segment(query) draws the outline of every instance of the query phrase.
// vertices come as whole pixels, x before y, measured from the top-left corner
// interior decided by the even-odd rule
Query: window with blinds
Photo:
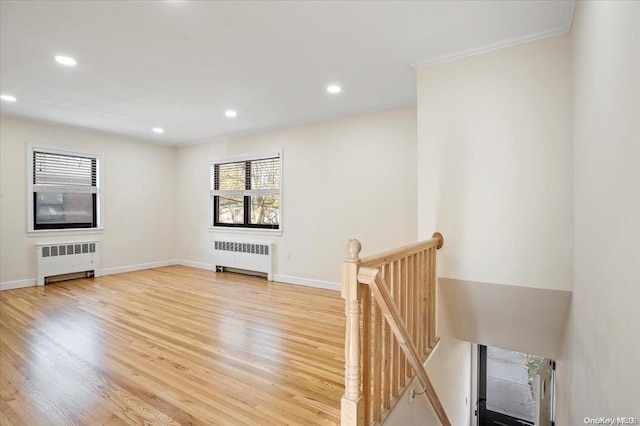
[[[280,154],[263,158],[255,158],[243,160],[215,162],[211,164],[210,175],[210,186],[213,205],[213,226],[219,226],[253,228],[280,229],[280,201],[281,175],[280,171],[281,161]]]
[[[32,153],[33,226],[33,230],[51,229],[98,228],[98,157],[77,153],[62,153],[39,148],[33,148]]]

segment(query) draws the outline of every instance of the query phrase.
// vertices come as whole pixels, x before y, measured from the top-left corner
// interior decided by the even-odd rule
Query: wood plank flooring
[[[183,425],[339,425],[340,399],[344,391],[344,304],[338,292],[268,282],[264,279],[177,266],[0,292],[0,425],[72,425],[152,424]]]

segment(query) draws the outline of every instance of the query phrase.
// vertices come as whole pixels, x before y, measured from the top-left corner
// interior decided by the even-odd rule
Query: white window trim
[[[95,152],[80,150],[75,150],[59,147],[31,144],[27,146],[27,180],[28,184],[27,203],[27,232],[28,236],[58,235],[81,235],[100,234],[104,232],[104,209],[103,160],[103,155]],[[33,179],[33,155],[36,150],[41,150],[50,153],[64,155],[89,156],[97,159],[97,201],[98,207],[96,228],[82,228],[50,229],[38,230],[34,229],[33,208],[34,210],[33,195],[34,188]]]
[[[282,236],[282,229],[265,229],[251,228],[229,227],[217,226],[209,225],[208,231],[212,233],[241,234],[254,235],[261,235]]]
[[[209,171],[212,165],[221,163],[236,162],[252,160],[256,160],[278,156],[280,163],[280,177],[279,196],[280,200],[279,223],[279,229],[270,229],[248,228],[235,227],[215,226],[213,217],[214,213],[214,201],[209,186],[207,184],[209,201],[208,228],[209,232],[219,232],[233,234],[273,235],[277,236],[282,235],[284,219],[284,212],[283,190],[282,192],[284,171],[283,164],[283,148],[273,150],[241,154],[217,158],[209,162]],[[211,178],[209,174],[208,178]]]

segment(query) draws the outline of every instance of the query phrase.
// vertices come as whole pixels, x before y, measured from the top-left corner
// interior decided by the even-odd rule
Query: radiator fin
[[[46,246],[42,246],[42,258],[49,257],[75,255],[91,253],[96,253],[96,243],[83,243],[81,244],[59,244]]]
[[[214,241],[215,247],[214,245],[215,250],[229,251],[232,252],[245,253],[263,255],[270,256],[270,246],[266,244],[246,243],[238,242],[218,241]]]

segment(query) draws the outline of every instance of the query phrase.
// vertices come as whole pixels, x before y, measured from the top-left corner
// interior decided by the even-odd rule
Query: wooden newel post
[[[437,297],[437,258],[435,253],[431,253],[433,257],[431,261],[432,265],[429,278],[430,286],[429,291],[430,295],[429,300],[429,309],[430,315],[428,335],[428,339],[430,346],[436,345],[436,328],[437,315],[436,313],[437,305],[436,301]],[[439,232],[435,232],[431,237],[439,240],[435,250],[440,250],[444,244],[444,240],[443,235]]]
[[[436,249],[438,249],[438,250],[443,247],[444,241],[443,235],[439,232],[435,232],[432,236],[432,238],[435,238],[439,240],[438,245],[437,243]]]
[[[362,287],[358,282],[357,278],[360,261],[359,255],[361,250],[361,243],[355,239],[350,239],[346,245],[347,259],[343,262],[341,272],[341,294],[345,302],[346,325],[345,346],[345,392],[341,401],[341,426],[364,425],[364,413],[361,389],[361,382],[362,374],[361,370],[360,305],[362,294]]]

